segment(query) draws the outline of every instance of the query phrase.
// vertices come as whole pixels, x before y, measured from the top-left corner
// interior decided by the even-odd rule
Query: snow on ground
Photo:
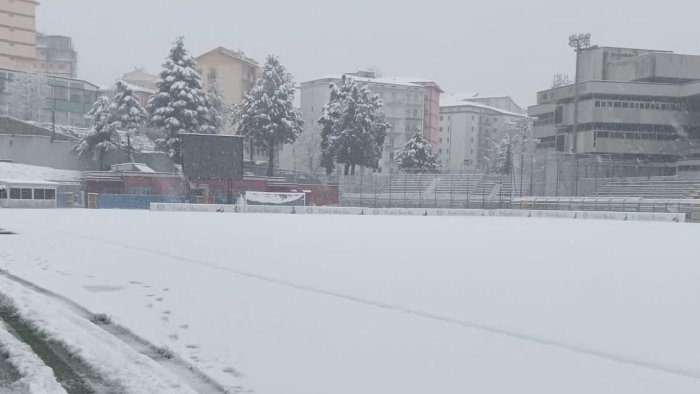
[[[501,218],[424,217],[177,213],[132,211],[49,210],[45,211],[0,210],[0,226],[20,234],[0,237],[0,268],[75,300],[94,312],[106,313],[147,340],[169,348],[223,384],[273,394],[477,392],[589,393],[593,392],[696,393],[700,391],[700,318],[695,311],[700,292],[700,265],[696,264],[700,226],[691,224]]]
[[[12,392],[25,392],[31,394],[67,394],[63,388],[57,381],[51,368],[45,365],[33,352],[29,346],[20,341],[8,331],[4,323],[0,320],[0,354],[6,355],[9,362],[20,374],[21,379],[9,387],[5,386],[0,381],[0,389],[6,389]]]
[[[54,169],[54,168],[22,164],[12,163],[0,162],[0,180],[15,179],[31,180],[33,181],[38,180],[64,182],[79,182],[81,177],[81,172],[79,171]]]
[[[20,317],[42,331],[48,338],[64,345],[69,353],[78,355],[101,376],[106,378],[109,385],[116,387],[119,392],[135,394],[166,393],[181,393],[185,394],[196,393],[191,388],[151,359],[138,353],[126,344],[97,327],[88,320],[68,310],[55,301],[46,296],[31,290],[0,275],[0,295],[10,299]]]

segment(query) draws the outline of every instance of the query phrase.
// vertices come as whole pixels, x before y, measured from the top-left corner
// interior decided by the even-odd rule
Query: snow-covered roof
[[[16,179],[0,179],[0,184],[10,185],[29,186],[59,186],[60,184],[55,182],[38,180]]]
[[[527,117],[526,114],[517,113],[508,111],[498,108],[473,101],[471,101],[462,95],[441,95],[440,100],[440,108],[455,107],[469,107],[490,110],[505,115],[521,117]]]
[[[34,181],[76,182],[81,180],[81,171],[56,169],[48,167],[13,163],[0,162],[0,179],[23,179]]]
[[[407,81],[411,78],[394,78],[390,77],[370,78],[355,76],[356,75],[345,74],[349,77],[353,79],[358,82],[392,85],[411,87],[417,87],[419,88],[424,86],[414,82],[422,82],[424,81],[413,81],[413,82]],[[324,80],[334,80],[339,81],[342,79],[342,75],[335,74],[333,75],[328,75],[318,78],[313,79],[306,81],[306,83],[319,81]]]

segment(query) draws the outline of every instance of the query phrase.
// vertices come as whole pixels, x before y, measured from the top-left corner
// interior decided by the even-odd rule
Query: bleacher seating
[[[438,183],[435,189],[437,193],[448,194],[472,194],[484,177],[484,174],[445,174],[439,176]]]
[[[425,192],[430,188],[434,187],[437,180],[438,176],[434,175],[414,174],[401,174],[399,175],[394,175],[391,180],[391,181],[383,193],[421,193]]]
[[[688,179],[671,176],[667,177],[631,178],[618,178],[609,180],[601,184],[598,188],[596,195],[608,197],[639,197],[663,199],[673,199],[692,198],[693,193],[700,190],[700,179]]]

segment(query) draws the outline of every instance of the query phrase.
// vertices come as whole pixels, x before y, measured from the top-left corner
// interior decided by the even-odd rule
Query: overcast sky
[[[700,0],[673,0],[650,2],[643,0],[589,0],[576,2],[564,0],[361,0],[342,2],[327,0],[41,0],[37,18],[38,31],[72,36],[79,55],[79,77],[100,85],[107,85],[137,65],[156,74],[175,36],[183,35],[190,51],[196,56],[218,46],[243,51],[262,62],[269,52],[278,55],[298,82],[329,74],[347,72],[369,67],[377,68],[386,76],[424,77],[433,79],[447,92],[478,92],[482,95],[511,95],[522,105],[533,105],[536,91],[548,88],[555,73],[573,74],[574,56],[567,44],[571,33],[591,32],[594,44],[672,50],[682,53],[700,54],[700,32],[697,28]]]

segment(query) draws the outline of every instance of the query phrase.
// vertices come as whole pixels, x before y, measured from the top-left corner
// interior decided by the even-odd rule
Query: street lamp
[[[590,48],[591,44],[591,36],[590,32],[585,34],[571,35],[569,38],[569,46],[575,49],[576,55],[576,65],[574,89],[574,115],[572,133],[571,153],[577,153],[577,136],[578,128],[579,96],[580,70],[580,54]]]

